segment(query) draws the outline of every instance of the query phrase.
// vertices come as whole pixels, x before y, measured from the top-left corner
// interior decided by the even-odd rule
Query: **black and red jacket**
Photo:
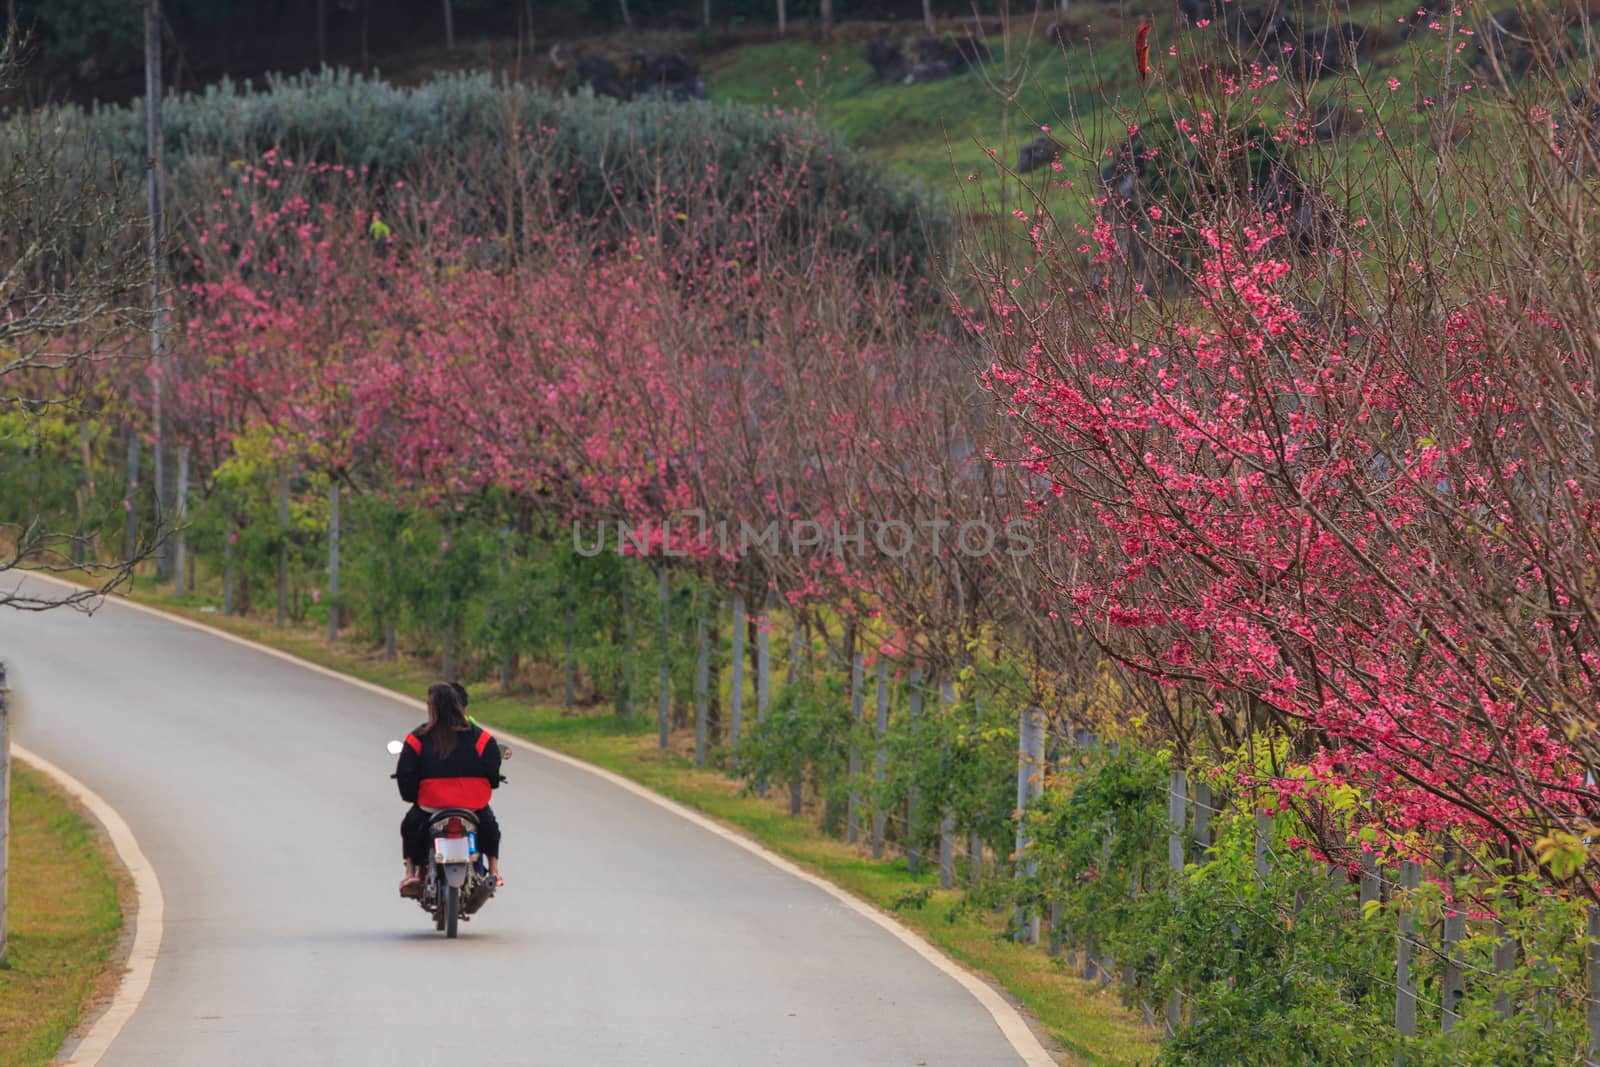
[[[448,757],[438,756],[424,723],[405,737],[395,774],[402,799],[429,809],[455,807],[476,810],[488,806],[491,792],[500,782],[501,749],[489,732],[474,724],[457,734],[455,746]]]

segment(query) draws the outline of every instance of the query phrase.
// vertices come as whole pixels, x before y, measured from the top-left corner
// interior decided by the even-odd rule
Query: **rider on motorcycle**
[[[466,718],[463,704],[450,684],[433,684],[428,691],[428,722],[406,735],[395,773],[402,799],[413,803],[400,825],[407,873],[399,888],[403,897],[420,897],[422,890],[421,873],[427,866],[431,843],[428,836],[428,814],[443,808],[465,808],[473,811],[477,820],[477,848],[484,856],[497,885],[505,884],[499,873],[500,829],[489,804],[490,792],[500,784],[501,749],[490,733]]]

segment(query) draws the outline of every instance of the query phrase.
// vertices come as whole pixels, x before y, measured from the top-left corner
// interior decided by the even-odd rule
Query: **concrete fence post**
[[[1378,874],[1375,855],[1362,848],[1360,858],[1360,875],[1358,895],[1358,903],[1361,907],[1364,915],[1368,904],[1380,899],[1381,883]]]
[[[860,835],[860,810],[858,782],[861,772],[861,755],[859,747],[852,738],[849,747],[848,767],[849,787],[847,802],[846,836],[849,843],[857,843]],[[852,655],[850,704],[851,710],[851,730],[855,730],[861,722],[864,703],[864,654],[859,650],[855,650]]]
[[[330,478],[329,491],[328,553],[327,571],[329,604],[328,609],[328,642],[337,642],[340,623],[340,610],[339,605],[341,558],[341,486],[336,478]],[[187,479],[187,449],[180,451],[180,486],[185,486]]]
[[[940,828],[940,886],[947,889],[954,887],[955,849],[956,830],[954,812],[948,807],[941,813]],[[950,715],[955,702],[954,682],[944,678],[939,685],[941,712],[947,719]]]
[[[805,642],[800,621],[796,618],[793,622],[790,638],[790,652],[789,663],[786,670],[786,685],[793,688],[798,682],[805,649]],[[790,815],[799,816],[803,809],[804,765],[798,758],[792,770],[789,784],[790,798]]]
[[[290,533],[290,511],[289,502],[291,473],[287,468],[280,472],[278,487],[278,522],[280,539],[277,562],[278,593],[276,625],[281,628],[287,626],[289,591],[289,563],[288,544]],[[160,507],[159,501],[156,506],[158,515]]]
[[[1600,906],[1590,905],[1587,911],[1586,986],[1588,993],[1586,1016],[1588,1039],[1587,1044],[1589,1067],[1600,1065]]]
[[[1402,1039],[1414,1037],[1416,1028],[1417,995],[1415,980],[1411,966],[1413,950],[1414,921],[1408,911],[1401,911],[1400,929],[1397,947],[1395,1024],[1397,1032]],[[1401,864],[1401,888],[1414,891],[1420,884],[1420,868],[1414,862],[1406,861]],[[1397,1064],[1403,1063],[1403,1054],[1397,1057]]]
[[[742,724],[744,664],[744,645],[746,633],[746,604],[742,593],[735,593],[732,598],[732,628],[730,708],[730,743],[735,749],[739,745]],[[737,767],[736,757],[733,766]]]
[[[635,720],[636,708],[637,684],[635,671],[637,651],[636,626],[634,611],[631,569],[625,569],[623,578],[621,602],[622,621],[624,626],[622,677],[623,698],[622,713],[624,721],[631,724]],[[509,655],[502,663],[501,684],[503,689],[510,689],[513,660]]]
[[[189,450],[187,444],[178,448],[178,467],[176,491],[174,501],[174,531],[172,540],[174,555],[173,574],[175,595],[181,598],[191,592],[187,580],[187,533],[186,528],[189,488]],[[337,525],[338,517],[336,481],[334,487],[331,545],[330,598],[337,593]],[[336,611],[330,603],[330,617],[337,621]]]
[[[694,682],[695,722],[695,741],[694,764],[696,768],[704,767],[707,757],[709,721],[709,674],[710,662],[708,607],[702,602],[696,614],[696,662]]]
[[[907,816],[906,845],[907,866],[910,871],[916,872],[921,865],[919,797],[914,774],[908,786],[906,809]],[[921,664],[913,664],[908,677],[908,716],[910,728],[915,735],[919,730],[923,701]]]
[[[1042,795],[1044,766],[1044,729],[1042,709],[1030,706],[1022,709],[1019,716],[1019,741],[1017,787],[1017,833],[1016,837],[1017,875],[1030,877],[1036,873],[1037,863],[1030,854],[1032,839],[1027,823],[1027,809]],[[1017,940],[1026,944],[1038,944],[1040,920],[1037,908],[1019,906],[1016,913]]]
[[[1466,935],[1466,914],[1453,900],[1444,914],[1442,937],[1441,1002],[1441,1033],[1449,1033],[1460,1021],[1460,1004],[1465,994],[1465,970],[1460,946]]]
[[[1263,810],[1256,810],[1254,820],[1255,852],[1255,871],[1258,879],[1264,883],[1269,876],[1269,859],[1272,846],[1274,827],[1274,818]]]
[[[659,657],[658,678],[658,748],[666,750],[669,744],[671,694],[670,677],[670,640],[669,617],[670,590],[668,571],[663,563],[658,568],[658,650]]]
[[[1185,770],[1175,766],[1169,774],[1168,820],[1169,824],[1168,847],[1168,861],[1171,877],[1168,894],[1176,901],[1179,889],[1179,879],[1185,867],[1185,829],[1188,785]],[[1175,988],[1168,996],[1165,1006],[1165,1031],[1170,1036],[1181,1026],[1182,996]]]
[[[1196,782],[1193,788],[1193,819],[1192,842],[1193,858],[1195,862],[1205,862],[1207,852],[1211,849],[1210,826],[1214,804],[1212,791],[1208,783]]]
[[[763,722],[770,707],[771,677],[771,655],[769,626],[770,620],[764,611],[759,620],[756,643],[757,655],[756,680],[756,719],[758,723]]]
[[[140,453],[141,439],[139,434],[132,426],[127,429],[128,463],[126,497],[128,505],[125,534],[124,560],[130,563],[137,558],[139,553],[138,522],[138,497],[140,486]]]
[[[1511,937],[1504,923],[1496,919],[1495,928],[1497,940],[1492,953],[1492,969],[1496,975],[1502,975],[1514,969],[1517,961],[1517,941]],[[1511,999],[1508,993],[1502,990],[1497,992],[1494,1003],[1495,1010],[1501,1018],[1510,1019],[1514,1013]]]
[[[889,716],[888,658],[879,651],[876,667],[876,702],[874,779],[875,791],[882,791],[887,779],[887,752]],[[884,854],[886,823],[886,813],[879,798],[874,796],[872,823],[872,852],[874,859],[881,860]]]

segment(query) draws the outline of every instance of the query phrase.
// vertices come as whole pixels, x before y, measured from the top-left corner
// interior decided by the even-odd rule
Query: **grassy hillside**
[[[912,85],[880,83],[861,53],[866,38],[893,31],[888,27],[853,27],[850,36],[827,45],[801,40],[748,46],[714,57],[708,66],[712,99],[764,106],[805,109],[885,167],[948,191],[969,173],[987,171],[985,149],[992,147],[1014,158],[1016,146],[1037,136],[1039,125],[1056,123],[1075,107],[1085,119],[1108,121],[1137,95],[1138,83],[1130,62],[1131,47],[1086,41],[1067,51],[1049,43],[1039,33],[1027,34],[1025,25],[1016,31],[1008,60],[1002,38],[987,39],[995,57],[990,63],[941,81]]]
[[[1018,149],[1049,125],[1055,138],[1076,129],[1085,135],[1082,149],[1068,144],[1068,154],[1080,156],[1063,178],[1085,178],[1090,160],[1119,138],[1131,122],[1148,127],[1194,110],[1175,103],[1194,57],[1177,52],[1222,30],[1177,29],[1166,5],[1152,18],[1151,59],[1156,71],[1147,86],[1140,85],[1134,59],[1133,36],[1145,10],[1113,4],[1073,6],[1066,46],[1045,40],[1043,20],[1015,19],[1008,34],[987,33],[992,61],[943,81],[912,85],[880,82],[863,57],[863,44],[873,37],[909,38],[921,30],[910,24],[848,24],[829,45],[802,39],[746,45],[707,57],[712,99],[806,110],[894,173],[929,184],[946,196],[998,191],[985,151],[992,148],[1014,166]],[[1395,142],[1413,138],[1424,161],[1431,157],[1437,132],[1430,106],[1441,76],[1437,56],[1419,61],[1404,43],[1399,21],[1417,11],[1417,0],[1380,0],[1343,7],[1292,5],[1306,28],[1350,20],[1366,29],[1359,71],[1315,82],[1306,98],[1314,110],[1342,100],[1361,116],[1362,133],[1333,142],[1325,156],[1358,185],[1382,181],[1387,146],[1371,133],[1380,123]],[[1475,56],[1474,34],[1461,32],[1462,49],[1452,63],[1453,82],[1481,80],[1486,72],[1465,66]],[[1293,94],[1281,81],[1261,95],[1269,116]],[[1433,35],[1425,52],[1442,54],[1441,35]],[[1374,189],[1375,199],[1388,203],[1390,193]],[[1551,84],[1551,97],[1569,88]],[[964,34],[958,23],[941,28]]]

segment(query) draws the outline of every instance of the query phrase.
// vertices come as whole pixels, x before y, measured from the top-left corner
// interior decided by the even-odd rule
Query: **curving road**
[[[520,750],[494,803],[505,830],[506,889],[449,943],[414,904],[397,898],[399,802],[384,745],[421,718],[395,701],[202,632],[111,602],[92,616],[64,609],[39,615],[0,611],[0,650],[25,701],[15,738],[95,789],[125,817],[160,877],[166,906],[162,950],[144,1001],[101,1062],[106,1067],[385,1067],[437,1052],[474,1067],[729,1067],[889,1065],[1008,1066],[1024,1062],[977,999],[890,934],[825,893],[674,814],[583,770]]]

